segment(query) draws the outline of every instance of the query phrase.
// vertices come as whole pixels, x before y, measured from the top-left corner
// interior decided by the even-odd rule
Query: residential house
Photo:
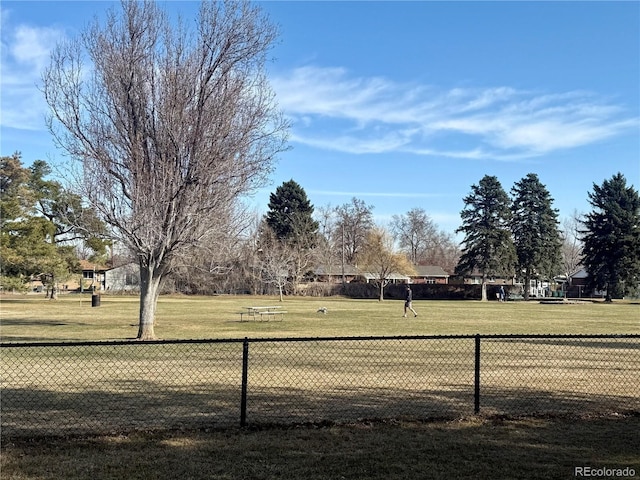
[[[80,260],[81,271],[81,281],[79,287],[81,292],[88,290],[105,290],[105,275],[109,268],[110,267],[86,260]]]
[[[343,273],[344,277],[345,283],[349,283],[355,280],[360,274],[359,270],[355,267],[351,265],[328,265],[326,266],[318,266],[313,272],[314,280],[318,282],[337,283],[341,283],[343,280]]]
[[[410,283],[419,284],[448,284],[450,275],[446,273],[442,267],[438,266],[423,265],[419,265],[414,267],[416,274],[410,276]]]
[[[110,269],[106,273],[104,283],[104,289],[108,291],[124,292],[127,291],[137,291],[140,287],[140,278],[139,265],[133,261]]]
[[[603,291],[589,289],[587,285],[588,281],[588,273],[585,268],[581,268],[570,276],[570,285],[567,290],[567,296],[572,298],[593,297],[603,297],[606,295],[606,291],[602,290]]]
[[[450,283],[461,284],[482,284],[483,274],[479,270],[475,270],[470,273],[463,275],[456,275],[450,278]],[[497,285],[522,285],[516,281],[515,277],[488,276],[487,279],[487,283]]]
[[[409,276],[394,272],[393,272],[385,277],[389,284],[398,284],[411,283],[411,279]],[[361,272],[360,276],[366,283],[370,283],[372,281],[379,280],[379,275],[374,273],[366,272]]]
[[[341,283],[343,278],[343,272],[345,283],[360,282],[368,283],[372,280],[377,278],[377,275],[369,272],[365,272],[352,265],[344,265],[344,270],[342,265],[331,265],[329,266],[318,266],[313,272],[313,277],[315,282],[337,283]],[[391,273],[387,279],[392,283],[410,283],[410,277],[397,273]]]

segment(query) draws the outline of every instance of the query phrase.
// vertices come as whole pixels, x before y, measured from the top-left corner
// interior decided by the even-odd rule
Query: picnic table
[[[247,311],[239,312],[240,317],[240,321],[243,321],[245,316],[247,317],[247,320],[268,320],[272,318],[278,318],[278,315],[281,321],[287,312],[283,310],[281,306],[252,306],[248,307],[244,307]]]

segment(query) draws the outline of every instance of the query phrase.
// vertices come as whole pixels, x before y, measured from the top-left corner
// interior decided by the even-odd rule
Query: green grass
[[[403,302],[391,300],[383,301],[328,298],[289,297],[281,305],[276,297],[229,296],[206,297],[168,296],[159,299],[155,332],[162,339],[291,337],[471,334],[597,334],[608,333],[623,334],[640,332],[640,304],[630,302],[547,305],[536,302],[421,301],[413,302],[419,317],[402,318]],[[55,302],[34,295],[21,296],[4,296],[0,298],[1,317],[0,336],[2,341],[104,340],[134,338],[137,333],[138,297],[102,295],[100,307],[92,308],[89,296],[71,295],[62,296]],[[240,321],[239,312],[248,306],[280,304],[287,312],[283,321]],[[328,315],[317,313],[319,307],[327,307]]]

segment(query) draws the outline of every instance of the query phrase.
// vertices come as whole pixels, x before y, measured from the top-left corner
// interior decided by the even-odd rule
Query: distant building
[[[390,284],[396,284],[411,283],[411,277],[396,272],[392,272],[386,276],[385,279]],[[370,283],[372,281],[379,280],[379,275],[374,273],[368,272],[361,272],[360,276],[366,283]]]
[[[327,265],[318,267],[313,271],[314,281],[330,283],[342,283],[343,269],[342,265]],[[344,272],[345,282],[349,283],[356,279],[360,274],[359,270],[355,267],[350,265],[344,265]]]
[[[87,290],[98,290],[105,290],[105,273],[109,270],[108,266],[103,265],[85,260],[80,260],[81,274],[81,281],[79,287],[81,292]]]
[[[81,292],[94,289],[98,291],[134,291],[139,289],[140,282],[139,267],[136,263],[130,262],[124,263],[117,266],[108,266],[99,264],[85,260],[80,260],[82,281],[79,287]]]
[[[479,270],[475,270],[470,273],[463,275],[455,275],[450,279],[450,283],[461,284],[475,284],[479,285],[482,284],[483,274]],[[522,285],[516,281],[514,277],[487,276],[486,280],[488,284],[501,285]]]
[[[406,275],[395,272],[389,274],[387,279],[391,284],[403,283],[426,284],[447,284],[449,276],[440,266],[417,266],[413,268],[417,271],[415,275]],[[332,283],[338,283],[342,282],[343,268],[341,265],[332,265],[330,266],[319,266],[313,271],[314,281]],[[369,283],[370,281],[379,278],[376,274],[363,271],[352,265],[344,265],[344,271],[345,283],[358,282],[362,282]]]
[[[137,291],[140,287],[140,279],[139,264],[131,262],[110,269],[106,272],[104,284],[105,290],[118,292],[131,291]]]
[[[418,284],[448,284],[450,275],[445,272],[443,268],[439,266],[423,265],[419,265],[414,267],[416,274],[410,275],[411,283]]]

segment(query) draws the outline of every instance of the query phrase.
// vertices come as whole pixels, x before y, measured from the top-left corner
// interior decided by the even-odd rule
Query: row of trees
[[[335,275],[348,264],[373,274],[381,299],[390,273],[413,273],[412,265],[423,264],[445,265],[445,270],[463,275],[477,270],[483,275],[483,296],[486,300],[486,279],[497,276],[518,278],[526,285],[532,277],[550,279],[557,275],[572,273],[582,264],[590,273],[591,288],[607,290],[607,299],[637,287],[640,268],[639,223],[640,201],[637,193],[620,173],[595,188],[588,198],[595,209],[580,221],[575,214],[560,230],[557,210],[552,208],[553,199],[534,173],[514,184],[509,197],[496,177],[484,176],[464,200],[466,208],[461,212],[462,226],[457,230],[465,234],[461,248],[430,219],[423,209],[415,208],[403,215],[394,215],[388,230],[374,223],[372,206],[356,198],[338,207],[324,206],[316,213],[303,188],[293,180],[284,183],[271,194],[267,214],[261,218],[256,214],[234,217],[234,223],[245,228],[228,229],[209,244],[175,265],[168,277],[179,284],[179,288],[199,292],[248,290],[253,293],[263,293],[274,287],[282,296],[286,292],[296,294],[305,276],[319,266]],[[44,161],[35,161],[31,167],[23,167],[19,153],[0,160],[2,286],[11,289],[37,274],[54,293],[53,285],[78,269],[79,257],[104,262],[111,235],[92,209],[83,206],[81,198],[67,190],[57,181],[46,178],[52,171]]]
[[[495,176],[484,176],[464,200],[465,207],[461,214],[463,224],[457,231],[464,233],[462,254],[455,273],[464,274],[476,270],[482,274],[482,298],[486,300],[486,284],[489,277],[498,276],[519,278],[527,286],[532,276],[551,279],[560,274],[568,275],[574,272],[580,261],[589,273],[589,286],[593,289],[606,290],[606,299],[610,302],[613,295],[621,295],[640,286],[640,198],[633,186],[627,186],[625,177],[620,172],[599,186],[594,184],[594,191],[589,194],[589,201],[595,210],[585,216],[577,228],[578,236],[583,244],[580,254],[576,255],[575,238],[571,233],[571,222],[566,223],[566,232],[559,230],[558,213],[552,206],[552,197],[535,174],[530,174],[515,184],[509,197]],[[525,287],[525,299],[530,291]]]
[[[465,207],[461,214],[462,224],[458,231],[465,234],[461,249],[446,232],[439,230],[423,209],[414,208],[402,215],[394,215],[388,229],[373,223],[373,207],[356,198],[344,205],[323,207],[316,214],[302,187],[292,180],[284,183],[271,194],[268,212],[244,245],[245,257],[238,261],[251,265],[253,285],[274,284],[281,294],[288,287],[294,293],[305,274],[319,265],[326,272],[337,274],[348,264],[374,275],[372,281],[378,286],[381,300],[390,273],[413,274],[412,265],[426,264],[443,266],[447,271],[462,275],[478,271],[483,277],[482,295],[485,300],[487,280],[493,277],[512,278],[527,286],[532,279],[550,280],[559,277],[567,279],[582,266],[590,271],[590,288],[606,290],[608,299],[639,287],[640,251],[637,232],[640,207],[637,191],[626,185],[626,179],[619,173],[588,195],[594,211],[582,218],[576,213],[565,221],[561,229],[551,195],[536,175],[531,173],[515,184],[508,196],[496,177],[485,176],[464,200]],[[529,289],[525,288],[524,293],[528,299]]]
[[[357,198],[337,207],[325,206],[315,211],[302,187],[293,180],[284,183],[271,194],[268,213],[262,218],[243,215],[233,219],[241,228],[230,229],[211,239],[209,246],[176,263],[170,275],[180,288],[203,292],[248,290],[254,293],[265,292],[265,285],[295,294],[304,277],[317,266],[336,275],[347,265],[357,266],[375,275],[374,281],[382,291],[389,273],[412,273],[412,265],[426,264],[443,266],[445,270],[463,275],[473,271],[480,271],[485,279],[496,276],[517,278],[525,284],[532,278],[550,278],[575,272],[580,265],[592,272],[592,286],[617,295],[635,286],[633,245],[637,194],[620,173],[593,190],[588,196],[595,209],[581,221],[576,213],[561,228],[549,193],[535,174],[530,174],[514,185],[509,198],[496,177],[485,176],[465,199],[465,208],[461,213],[463,224],[458,231],[465,234],[462,251],[451,236],[440,230],[423,209],[415,208],[402,215],[394,215],[388,229],[374,224],[372,206]],[[2,223],[1,244],[4,288],[17,287],[36,274],[53,293],[56,281],[64,281],[78,266],[78,257],[104,262],[109,238],[106,228],[91,209],[82,206],[81,197],[67,190],[57,181],[45,178],[52,172],[44,161],[36,161],[28,168],[22,166],[20,154],[1,158],[0,176]]]
[[[374,272],[381,282],[386,282],[386,276],[378,272],[411,272],[411,267],[406,255],[395,250],[394,237],[385,230],[375,225],[373,218],[373,207],[356,198],[345,204],[334,207],[327,205],[315,211],[302,187],[292,179],[277,187],[270,197],[267,215],[261,216],[255,213],[253,219],[245,222],[246,228],[241,235],[230,237],[222,250],[228,252],[227,257],[218,257],[215,268],[205,268],[205,263],[211,267],[211,259],[201,258],[200,267],[181,271],[182,288],[189,286],[195,291],[219,290],[228,291],[248,290],[253,293],[261,293],[274,289],[282,296],[285,292],[297,294],[304,279],[318,267],[338,277],[345,267],[354,266]],[[433,243],[440,242],[446,235],[438,230],[422,210],[420,217],[425,223],[424,237],[433,233]],[[384,255],[394,263],[385,262],[381,270],[375,266]],[[451,256],[455,256],[457,248],[450,239]],[[221,275],[207,275],[215,271]]]
[[[259,238],[269,238],[269,232],[273,233],[273,241],[261,242],[259,249],[265,255],[275,248],[279,252],[290,250],[290,269],[283,263],[278,269],[283,273],[280,283],[285,282],[286,272],[290,272],[288,278],[292,279],[294,292],[300,279],[312,269],[319,266],[326,272],[337,274],[344,271],[344,266],[356,266],[374,276],[373,281],[379,288],[381,300],[390,273],[413,273],[413,265],[428,263],[449,266],[454,266],[460,251],[451,236],[440,230],[423,209],[414,208],[405,215],[395,215],[391,223],[391,231],[375,224],[373,214],[374,207],[355,197],[348,203],[334,207],[329,205],[322,207],[314,219],[314,208],[310,203],[302,187],[292,179],[281,186],[270,196],[269,209]]]

